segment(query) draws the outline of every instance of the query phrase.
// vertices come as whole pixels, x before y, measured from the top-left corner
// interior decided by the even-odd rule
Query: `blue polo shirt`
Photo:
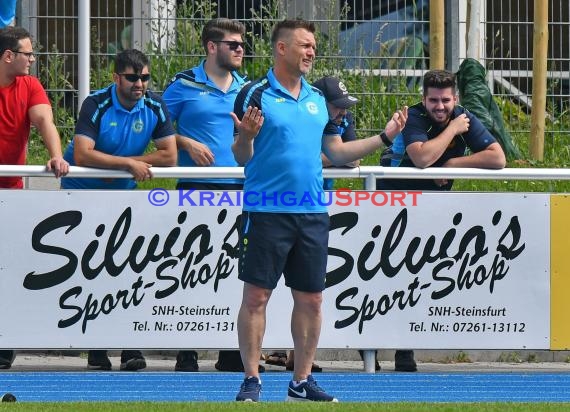
[[[75,135],[89,138],[95,141],[95,150],[111,155],[127,157],[143,155],[151,139],[156,140],[174,135],[175,131],[170,120],[166,106],[160,97],[149,90],[130,111],[125,109],[119,102],[116,92],[116,85],[114,84],[106,88],[96,92],[85,99],[81,107],[75,130]],[[61,186],[65,189],[134,189],[137,185],[133,179],[66,178],[61,178]],[[71,165],[75,165],[74,156],[74,141],[72,140],[65,152],[64,157]]]
[[[216,84],[209,79],[204,68],[204,60],[198,66],[175,75],[163,94],[163,98],[168,108],[172,120],[176,125],[177,133],[191,138],[206,145],[214,155],[214,163],[210,166],[227,167],[238,167],[231,150],[233,142],[233,120],[229,113],[233,111],[236,96],[246,82],[245,78],[240,76],[236,71],[232,72],[233,81],[229,89],[225,92],[219,89]],[[201,182],[242,184],[244,179],[218,178],[193,179],[187,178],[181,178],[178,182]],[[178,150],[178,166],[193,167],[197,166],[186,150]]]
[[[256,107],[261,110],[264,117],[263,125],[254,141],[254,154],[245,166],[245,177],[243,207],[244,211],[287,213],[323,213],[327,211],[323,188],[321,149],[324,128],[328,121],[328,114],[325,100],[321,92],[303,79],[299,96],[295,98],[279,83],[271,68],[265,77],[245,86],[236,98],[234,111],[240,120],[249,106]]]

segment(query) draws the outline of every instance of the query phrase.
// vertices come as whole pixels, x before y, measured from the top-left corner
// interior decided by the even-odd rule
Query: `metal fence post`
[[[445,61],[445,69],[454,73],[458,71],[459,67],[459,23],[459,6],[457,0],[445,0],[445,35],[444,39]]]
[[[78,40],[79,44],[78,51],[79,56],[78,67],[78,108],[80,108],[83,101],[89,95],[90,89],[90,6],[91,0],[84,0],[79,2],[78,15]]]

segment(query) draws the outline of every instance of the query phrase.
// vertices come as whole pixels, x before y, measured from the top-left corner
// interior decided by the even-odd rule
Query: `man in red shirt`
[[[47,171],[53,171],[56,177],[60,177],[68,173],[69,166],[62,156],[60,137],[53,121],[53,116],[49,100],[43,87],[37,78],[29,75],[30,66],[35,60],[30,34],[23,28],[10,26],[0,29],[0,164],[11,165],[24,165],[26,161],[26,152],[31,125],[35,126],[40,133],[50,156],[47,166]],[[0,188],[17,189],[23,188],[22,177],[0,177]],[[10,368],[14,358],[14,350],[0,350],[0,369],[6,369]]]
[[[49,100],[43,87],[37,78],[29,75],[30,66],[35,60],[30,34],[25,29],[17,27],[4,27],[0,32],[0,164],[13,165],[23,165],[26,161],[26,151],[31,125],[35,126],[40,133],[50,156],[47,166],[47,170],[53,171],[57,178],[67,174],[69,166],[62,156],[60,137],[53,121],[53,116]],[[20,189],[24,186],[21,177],[0,177],[0,188]]]

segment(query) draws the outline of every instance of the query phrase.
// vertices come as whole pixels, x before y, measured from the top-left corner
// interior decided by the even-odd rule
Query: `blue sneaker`
[[[250,377],[245,379],[241,385],[240,390],[236,397],[236,401],[254,402],[258,402],[259,400],[261,389],[261,385],[259,379],[256,377]]]
[[[290,381],[288,388],[288,395],[285,401],[306,401],[329,402],[338,402],[338,400],[324,391],[317,383],[315,379],[310,374],[305,382],[296,387],[294,386],[293,381]]]

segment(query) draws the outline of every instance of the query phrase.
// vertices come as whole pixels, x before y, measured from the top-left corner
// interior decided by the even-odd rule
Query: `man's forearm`
[[[235,138],[234,142],[232,146],[232,151],[234,155],[236,162],[240,165],[244,165],[252,158],[253,154],[253,140],[248,139],[238,134]]]
[[[46,124],[39,130],[43,141],[49,154],[50,158],[62,157],[61,141],[55,125],[51,124]]]
[[[416,167],[423,168],[432,166],[443,154],[455,136],[451,130],[446,129],[436,137],[423,142],[416,142],[411,144],[406,147],[406,150],[410,158]]]
[[[344,142],[340,141],[333,145],[328,147],[328,153],[325,153],[334,165],[339,166],[358,160],[369,154],[374,152],[384,145],[379,135],[375,135],[364,139],[359,139],[348,142]]]
[[[506,164],[506,159],[502,149],[498,143],[494,143],[486,149],[467,156],[464,156],[451,159],[446,162],[445,167],[454,167],[477,168],[500,169],[504,168]]]
[[[133,159],[147,163],[157,167],[169,167],[176,166],[176,155],[172,156],[174,155],[168,150],[164,149],[157,149],[156,151],[140,156],[133,157]]]

